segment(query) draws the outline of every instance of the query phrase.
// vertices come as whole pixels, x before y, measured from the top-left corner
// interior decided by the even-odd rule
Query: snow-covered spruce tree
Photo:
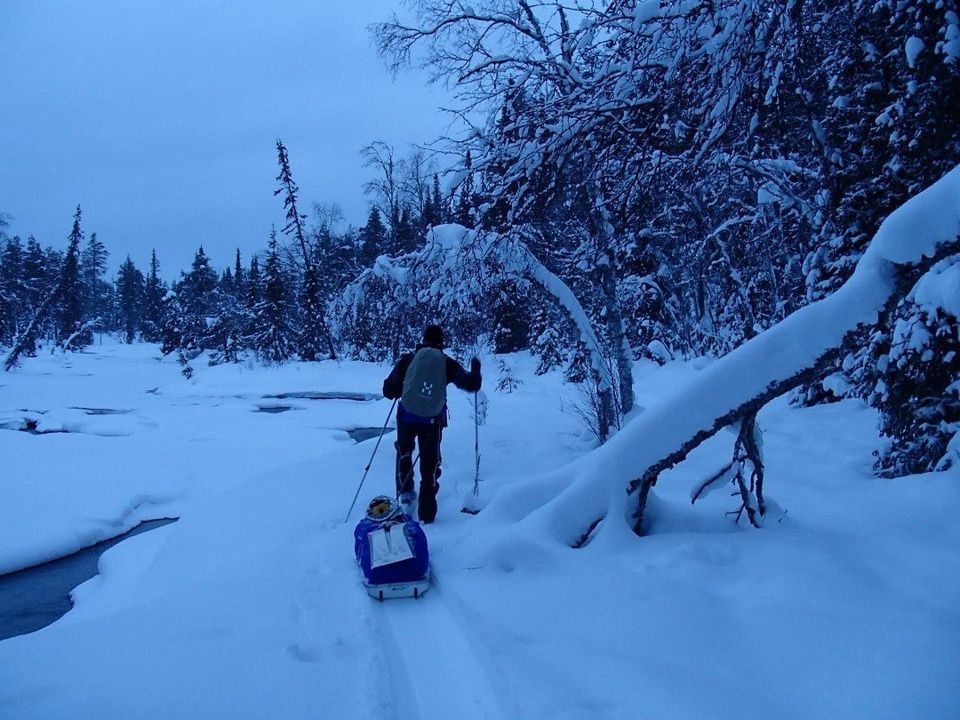
[[[20,237],[4,238],[0,224],[0,241],[4,242],[0,254],[0,346],[10,346],[27,320],[29,305],[27,286],[25,278],[24,254]]]
[[[183,349],[183,339],[185,335],[185,328],[186,314],[180,299],[175,291],[167,293],[163,301],[162,314],[164,322],[160,329],[160,338],[161,352],[165,355]]]
[[[493,331],[494,352],[499,354],[510,353],[525,349],[529,346],[530,325],[525,311],[528,306],[526,289],[522,289],[513,280],[506,280],[498,287],[492,288],[493,303],[490,309]]]
[[[263,280],[258,257],[255,253],[251,258],[249,267],[246,277],[246,293],[244,303],[245,310],[252,320],[254,310],[262,300],[263,296]],[[252,324],[248,324],[244,334],[248,339],[252,337],[255,331]]]
[[[230,295],[235,295],[236,291],[232,269],[228,267],[222,271],[219,280],[219,290]]]
[[[82,211],[79,204],[75,212],[73,225],[68,242],[68,247],[61,273],[61,288],[59,294],[57,344],[65,350],[79,350],[91,344],[93,340],[92,332],[84,314],[84,288],[80,270],[80,249],[84,234],[80,224]]]
[[[358,241],[355,233],[351,228],[345,233],[338,232],[335,227],[344,223],[343,212],[337,205],[315,203],[311,224],[308,231],[309,244],[312,253],[314,266],[318,269],[324,306],[358,275],[360,268],[358,261]]]
[[[143,318],[145,283],[142,272],[138,270],[129,255],[120,266],[115,283],[119,324],[119,330],[124,341],[129,344],[136,340],[139,330],[143,325]]]
[[[937,264],[919,280],[905,299],[898,304],[892,316],[893,327],[889,335],[877,332],[871,349],[876,357],[879,377],[869,401],[881,411],[881,431],[891,439],[891,444],[876,462],[880,475],[895,476],[946,469],[960,463],[960,322],[960,255],[954,255]]]
[[[144,283],[143,304],[141,319],[140,334],[146,342],[161,342],[163,337],[164,317],[164,302],[168,291],[165,284],[159,276],[159,264],[155,250],[152,250],[149,273]]]
[[[336,332],[344,346],[346,354],[357,359],[371,361],[382,361],[390,358],[394,347],[405,347],[407,337],[415,338],[411,327],[401,327],[400,322],[404,315],[397,285],[390,275],[379,273],[384,263],[379,263],[362,272],[333,303]]]
[[[334,341],[327,324],[324,296],[319,269],[308,246],[303,222],[307,216],[300,213],[297,205],[299,190],[292,177],[287,150],[279,138],[276,144],[280,171],[276,179],[280,184],[273,195],[283,195],[287,222],[282,232],[294,239],[302,254],[303,268],[303,277],[300,295],[301,325],[299,329],[297,350],[302,360],[315,360],[327,353],[332,360],[337,357]],[[278,265],[276,272],[282,271]],[[275,363],[277,358],[271,358]]]
[[[360,247],[359,252],[359,261],[362,267],[371,267],[379,255],[384,254],[386,247],[386,229],[382,221],[379,210],[376,206],[371,206],[366,224],[360,229],[359,238]]]
[[[53,336],[53,327],[51,314],[47,314],[36,323],[37,312],[50,292],[58,285],[60,277],[58,256],[52,249],[50,254],[46,254],[32,234],[28,239],[22,261],[22,294],[19,301],[20,317],[16,334],[25,344],[21,353],[30,357],[36,354],[37,343]],[[29,338],[23,337],[24,329],[30,325],[34,328]]]
[[[459,184],[456,194],[456,198],[453,204],[453,222],[467,228],[472,228],[477,220],[477,209],[476,194],[474,188],[474,172],[471,151],[467,149],[464,156],[463,166],[461,171],[463,179]]]
[[[81,254],[80,267],[83,290],[84,317],[88,318],[93,332],[102,332],[115,329],[112,325],[113,288],[104,278],[110,253],[94,232],[90,236]]]
[[[83,234],[80,227],[81,209],[77,206],[66,255],[50,247],[43,253],[34,239],[30,237],[28,258],[24,263],[24,271],[30,279],[29,293],[34,299],[31,303],[31,316],[17,336],[4,362],[4,370],[8,371],[17,366],[21,356],[35,354],[38,339],[47,336],[64,350],[80,350],[84,341],[92,343],[92,335],[82,316],[82,298],[79,268],[79,247]]]
[[[435,171],[431,176],[431,180],[421,214],[421,234],[431,227],[440,225],[448,222],[444,205],[444,200],[440,189],[439,176]]]
[[[263,362],[280,364],[292,357],[296,351],[294,333],[289,324],[290,311],[288,307],[284,277],[275,230],[271,234],[263,271],[263,297],[253,310],[252,324],[253,332],[251,340],[254,350]]]
[[[569,331],[564,332],[564,323],[561,313],[551,303],[543,301],[533,302],[535,309],[530,326],[530,344],[531,350],[538,358],[538,364],[535,373],[540,375],[563,366],[569,359],[569,348],[573,341]]]
[[[210,266],[209,259],[201,246],[196,253],[189,272],[181,274],[181,278],[174,286],[172,296],[168,299],[164,312],[164,319],[162,349],[165,354],[180,349],[192,357],[210,347],[207,341],[208,333],[208,319],[215,317],[218,279],[215,270]]]
[[[238,247],[235,256],[235,262],[233,275],[234,283],[234,293],[236,298],[242,302],[246,294],[246,274],[243,266],[241,262],[241,255]]]
[[[55,266],[51,267],[48,262],[48,258],[37,240],[32,235],[28,237],[23,262],[23,267],[26,303],[32,312],[38,307],[43,297],[51,286],[55,284],[58,274]]]
[[[248,311],[242,298],[238,298],[235,292],[235,285],[232,281],[228,287],[222,286],[215,292],[215,318],[208,328],[206,344],[210,349],[209,365],[216,365],[229,362],[239,362],[247,343],[245,332],[253,319]]]
[[[327,328],[323,318],[326,312],[318,269],[314,265],[309,264],[303,274],[302,284],[299,301],[303,324],[302,330],[297,343],[297,350],[302,360],[313,361],[322,357],[327,339]],[[269,294],[270,277],[268,272],[265,278],[267,287],[264,293]],[[333,350],[330,355],[335,355]]]

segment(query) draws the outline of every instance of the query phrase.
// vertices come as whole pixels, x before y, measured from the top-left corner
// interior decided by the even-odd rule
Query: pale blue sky
[[[450,119],[437,108],[445,102],[441,89],[427,86],[424,76],[410,70],[393,81],[375,52],[366,26],[387,17],[400,0],[287,0],[283,2],[100,0],[3,0],[0,9],[0,211],[13,216],[10,233],[34,234],[43,245],[64,246],[76,204],[83,204],[85,232],[96,231],[111,252],[113,267],[129,252],[139,266],[146,267],[151,247],[156,247],[165,277],[187,266],[200,242],[219,267],[231,262],[238,245],[245,259],[265,246],[271,223],[283,224],[282,203],[272,196],[277,170],[274,142],[279,136],[287,146],[306,212],[314,200],[339,203],[350,223],[362,224],[367,206],[361,187],[368,175],[358,151],[377,138],[401,148],[433,139],[445,129]]]

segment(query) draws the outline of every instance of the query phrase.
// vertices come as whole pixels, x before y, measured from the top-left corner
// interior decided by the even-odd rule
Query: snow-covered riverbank
[[[620,545],[559,550],[530,537],[498,556],[497,542],[510,518],[463,515],[458,511],[473,482],[473,422],[468,395],[451,390],[451,426],[445,435],[440,514],[428,531],[438,584],[423,600],[377,605],[362,591],[352,555],[352,525],[342,521],[375,441],[353,444],[348,429],[382,426],[390,401],[269,398],[284,393],[343,391],[376,394],[388,368],[359,362],[201,368],[190,382],[154,347],[105,345],[90,354],[38,358],[0,379],[0,424],[69,432],[39,435],[0,429],[4,473],[0,485],[0,568],[9,572],[113,535],[147,517],[178,514],[180,522],[123,542],[103,555],[100,575],[77,589],[75,609],[42,631],[0,642],[0,718],[60,718],[395,718],[952,718],[960,714],[960,511],[958,472],[888,481],[871,477],[871,451],[878,446],[873,413],[853,401],[802,411],[778,402],[761,414],[768,462],[768,495],[787,511],[760,531],[734,526],[725,513],[737,504],[722,492],[690,507],[689,488],[730,453],[733,436],[723,432],[659,480],[655,534]],[[569,408],[577,392],[554,375],[535,377],[528,358],[511,357],[521,387],[511,394],[495,392],[496,369],[485,363],[490,415],[480,437],[485,498],[588,453],[590,444]],[[642,407],[662,402],[698,373],[699,363],[637,367],[637,399]],[[362,498],[392,489],[392,443],[387,439],[373,464]],[[283,403],[289,412],[257,412]]]

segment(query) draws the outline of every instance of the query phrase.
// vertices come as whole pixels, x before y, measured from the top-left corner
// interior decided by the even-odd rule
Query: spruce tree
[[[391,250],[391,255],[399,255],[409,253],[415,251],[418,244],[418,235],[414,224],[411,218],[411,211],[405,204],[401,209],[398,223],[394,233],[394,246]]]
[[[58,266],[49,267],[48,263],[52,255],[48,255],[32,235],[28,239],[22,262],[22,283],[21,318],[26,323],[31,323],[42,303],[60,281]],[[35,323],[30,337],[23,339],[22,354],[33,357],[36,353],[36,343],[38,339],[50,336],[53,332],[53,325],[49,314]]]
[[[465,227],[472,228],[475,222],[473,214],[474,202],[474,192],[473,169],[471,153],[468,149],[464,159],[464,178],[460,185],[456,207],[454,211],[454,222],[459,224]]]
[[[176,302],[170,306],[176,313],[176,332],[179,336],[179,349],[198,352],[206,348],[207,319],[215,314],[216,306],[215,292],[217,288],[218,279],[201,245],[196,254],[189,272],[183,275],[182,279],[175,285]],[[164,344],[169,344],[167,339]]]
[[[439,178],[437,174],[433,174],[431,206],[434,214],[433,221],[433,225],[449,223],[449,211],[443,197],[440,187]]]
[[[207,343],[211,351],[210,364],[214,365],[229,362],[239,362],[243,351],[246,346],[246,332],[250,319],[250,315],[246,310],[245,303],[234,294],[218,290],[217,299],[216,317],[209,329]]]
[[[201,245],[196,253],[191,265],[191,269],[182,279],[178,285],[177,291],[194,310],[195,314],[199,316],[209,316],[214,305],[212,295],[217,286],[218,280],[215,270],[211,266],[208,257]]]
[[[262,300],[263,290],[263,282],[259,264],[259,258],[255,253],[251,258],[249,270],[247,277],[247,291],[246,296],[248,308],[253,309]]]
[[[144,307],[145,285],[143,274],[135,265],[129,255],[120,266],[116,281],[116,292],[119,321],[119,329],[124,340],[129,344],[135,341],[139,330],[143,325],[143,311]]]
[[[112,288],[103,278],[106,271],[109,254],[105,246],[98,238],[94,231],[90,236],[81,255],[80,267],[84,296],[84,317],[90,321],[94,330],[101,332],[109,328],[109,317],[112,298]]]
[[[213,321],[209,322],[203,346],[211,351],[209,363],[213,365],[229,362],[238,362],[245,347],[245,335],[249,320],[244,301],[237,297],[233,274],[228,267],[224,273],[222,281],[213,294]]]
[[[252,322],[254,328],[253,347],[263,362],[280,364],[290,358],[294,353],[294,338],[289,323],[289,310],[286,300],[286,292],[283,269],[279,255],[275,229],[271,234],[264,267],[263,288],[263,297],[254,309]]]
[[[494,290],[495,298],[491,311],[494,328],[493,332],[494,352],[498,354],[512,353],[529,348],[530,325],[529,318],[526,312],[529,308],[526,294],[515,281],[505,281],[502,286]]]
[[[371,206],[366,225],[361,228],[359,236],[359,262],[364,267],[371,267],[379,255],[384,254],[387,233],[378,210],[375,206]]]
[[[46,266],[46,258],[42,248],[33,235],[28,237],[23,268],[27,302],[30,308],[34,310],[37,306],[39,298],[43,295],[49,282],[49,273]]]
[[[84,234],[81,228],[81,208],[78,204],[75,212],[73,225],[68,241],[68,249],[62,266],[59,316],[57,342],[64,350],[79,350],[93,342],[92,332],[86,324],[84,314],[84,290],[80,270],[80,249]]]
[[[287,151],[281,140],[278,139],[276,143],[280,172],[276,179],[281,185],[274,192],[274,196],[283,194],[287,223],[283,229],[283,234],[292,236],[300,247],[305,265],[310,265],[310,255],[307,246],[303,222],[307,216],[299,212],[297,205],[299,189],[293,178]]]
[[[234,277],[230,267],[225,268],[220,277],[219,288],[221,292],[234,296],[236,292]]]
[[[255,315],[263,296],[262,279],[258,257],[255,253],[251,258],[249,268],[246,274],[245,287],[245,294],[243,300],[245,323],[243,330],[243,338],[244,346],[255,350],[255,339],[257,332],[255,320]]]
[[[0,346],[11,344],[17,335],[28,313],[27,287],[25,281],[23,248],[19,236],[8,237],[0,253]]]
[[[168,290],[159,275],[159,265],[155,250],[152,250],[149,274],[146,279],[144,289],[140,331],[144,340],[148,342],[161,342],[163,337],[164,315],[164,300]]]
[[[299,190],[292,177],[287,152],[281,140],[276,143],[280,172],[276,179],[280,182],[280,187],[275,190],[274,195],[284,194],[287,223],[283,229],[283,233],[294,238],[302,252],[304,272],[300,298],[302,321],[299,336],[299,354],[303,360],[316,360],[326,349],[331,359],[336,359],[336,352],[333,340],[325,319],[326,310],[320,276],[315,259],[308,247],[304,231],[303,220],[307,217],[299,212],[297,204]]]
[[[244,269],[241,262],[241,257],[239,248],[237,248],[235,257],[234,276],[234,285],[237,298],[243,300],[246,294],[245,276]]]

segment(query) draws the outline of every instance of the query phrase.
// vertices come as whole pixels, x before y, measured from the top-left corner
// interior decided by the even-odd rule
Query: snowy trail
[[[430,591],[418,600],[396,600],[383,603],[381,616],[384,634],[389,638],[387,663],[390,667],[396,717],[406,720],[436,720],[453,717],[463,720],[496,720],[507,717],[496,704],[497,695],[490,683],[485,669],[464,632],[460,621],[451,610],[435,577]]]

